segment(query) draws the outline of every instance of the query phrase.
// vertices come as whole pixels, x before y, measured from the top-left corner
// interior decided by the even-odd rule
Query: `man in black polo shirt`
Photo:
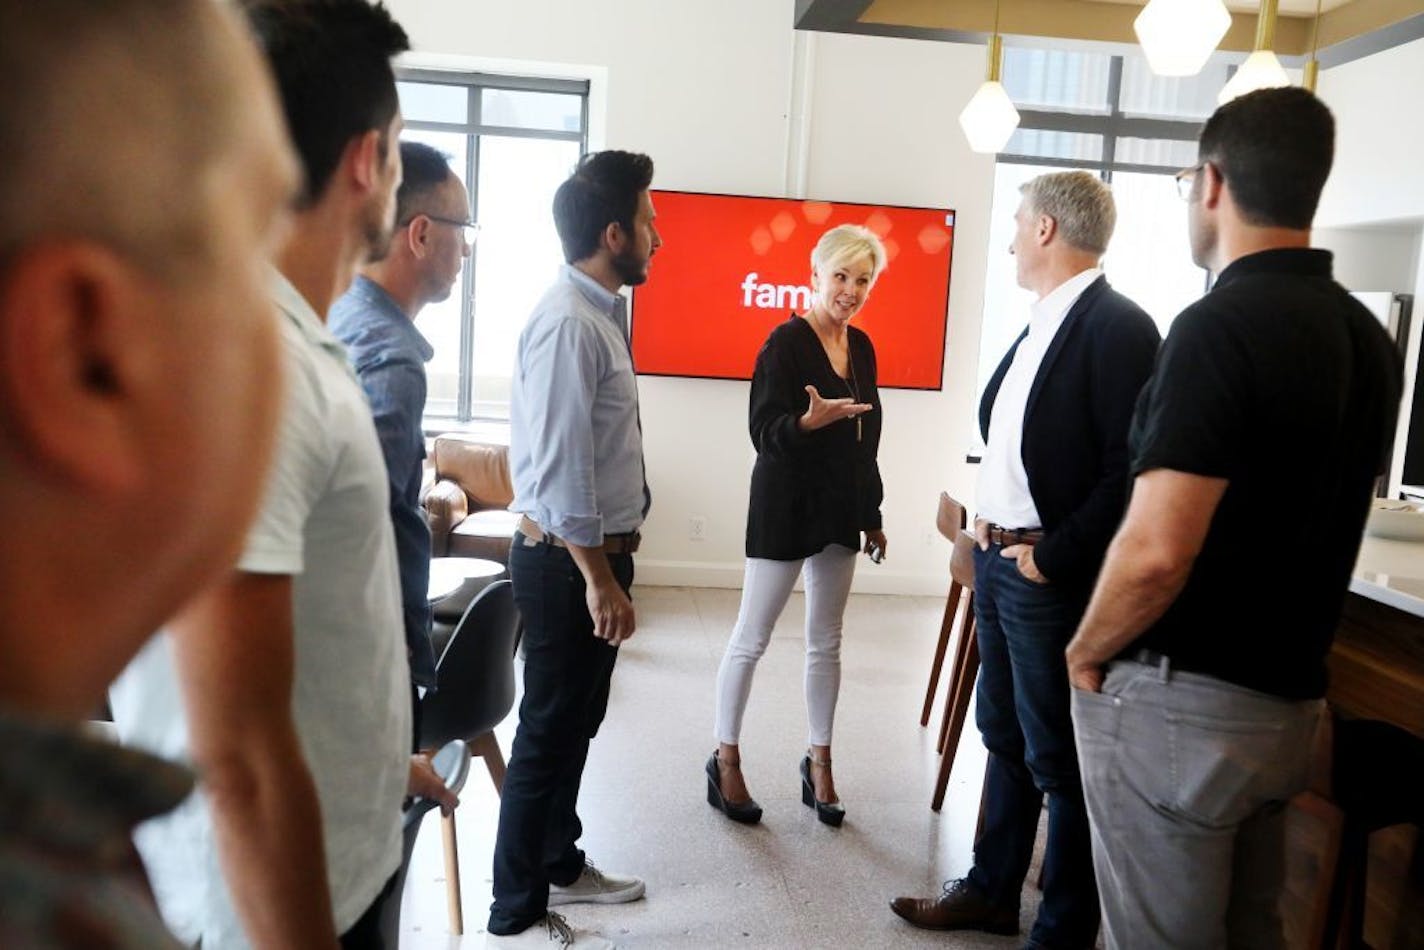
[[[1275,947],[1283,944],[1277,905],[1283,874],[1284,803],[1304,787],[1326,680],[1325,661],[1357,554],[1372,486],[1392,437],[1402,385],[1401,360],[1377,320],[1331,278],[1331,254],[1309,248],[1311,222],[1333,158],[1334,122],[1324,104],[1303,89],[1284,88],[1254,92],[1219,108],[1202,130],[1198,164],[1178,175],[1188,194],[1193,259],[1219,276],[1212,291],[1177,317],[1138,405],[1131,433],[1133,488],[1126,518],[1111,547],[1093,599],[1067,654],[1074,717],[1108,947]]]

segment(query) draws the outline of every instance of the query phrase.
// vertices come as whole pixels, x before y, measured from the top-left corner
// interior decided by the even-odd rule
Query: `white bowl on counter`
[[[1374,499],[1364,532],[1369,536],[1386,539],[1409,542],[1424,542],[1424,513],[1415,504],[1400,500]]]

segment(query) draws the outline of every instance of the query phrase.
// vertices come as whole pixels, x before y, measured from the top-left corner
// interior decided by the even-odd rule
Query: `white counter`
[[[1365,535],[1350,586],[1350,591],[1424,619],[1424,543],[1404,542],[1373,537]]]

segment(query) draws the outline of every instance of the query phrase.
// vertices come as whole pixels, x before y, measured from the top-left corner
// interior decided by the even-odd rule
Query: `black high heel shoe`
[[[717,752],[714,752],[707,761],[706,770],[708,784],[707,797],[708,804],[721,811],[731,820],[745,824],[757,824],[762,816],[762,808],[755,800],[749,799],[744,802],[731,802],[726,799],[720,788],[720,777]]]
[[[810,775],[811,757],[808,753],[801,762],[800,771],[802,782],[802,802],[807,806],[813,808],[819,821],[833,827],[839,827],[845,818],[845,809],[841,802],[823,802],[815,797],[814,786]],[[830,765],[830,759],[817,760],[815,764],[825,767]]]

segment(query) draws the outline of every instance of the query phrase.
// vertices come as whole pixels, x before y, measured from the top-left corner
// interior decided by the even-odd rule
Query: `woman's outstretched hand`
[[[811,401],[806,412],[798,419],[798,425],[801,430],[807,432],[816,430],[838,421],[855,417],[869,411],[874,407],[870,404],[858,403],[849,397],[828,399],[823,399],[814,385],[807,385],[805,389]]]

